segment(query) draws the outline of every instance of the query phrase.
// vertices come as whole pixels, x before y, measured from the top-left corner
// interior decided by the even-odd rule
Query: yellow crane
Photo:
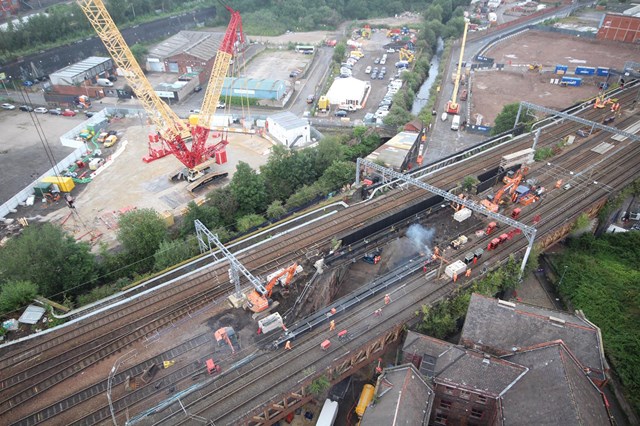
[[[457,102],[457,96],[459,88],[463,58],[464,50],[466,42],[466,39],[469,22],[466,19],[464,29],[462,42],[460,52],[455,81],[451,99],[447,104],[446,108],[446,112],[450,114],[458,114],[460,110],[460,106]]]
[[[192,183],[188,188],[192,190],[220,176],[222,174],[205,174],[209,167],[205,163],[218,150],[222,149],[228,142],[224,140],[214,145],[206,146],[210,130],[210,123],[218,103],[226,75],[238,40],[244,42],[240,13],[219,1],[231,13],[231,19],[216,57],[205,94],[201,111],[196,125],[189,128],[155,92],[108,12],[102,0],[76,0],[116,64],[123,72],[126,79],[145,109],[159,137],[155,142],[150,139],[148,162],[171,153],[186,167],[188,172],[184,176]]]

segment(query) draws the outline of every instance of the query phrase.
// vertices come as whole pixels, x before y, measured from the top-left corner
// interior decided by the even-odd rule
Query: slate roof
[[[427,425],[430,415],[434,398],[434,392],[411,363],[395,367],[386,368],[378,379],[375,390],[375,405],[370,405],[366,410],[361,422],[361,426],[377,426],[382,425],[397,426],[401,425],[412,426]]]
[[[506,355],[504,359],[524,366],[529,369],[522,379],[517,381],[502,398],[504,425],[579,425],[583,426],[612,424],[601,392],[586,376],[581,367],[571,352],[563,342],[555,341],[511,355]]]
[[[181,53],[186,53],[203,60],[207,61],[215,57],[224,36],[223,33],[200,31],[191,31],[183,30],[159,44],[150,50],[148,56],[162,60]]]
[[[435,382],[447,385],[453,385],[492,397],[497,397],[503,393],[525,373],[526,369],[520,366],[495,357],[485,356],[481,353],[442,341],[434,338],[409,331],[403,347],[403,351],[423,356],[422,372],[432,371],[432,374],[426,374],[431,378],[435,377]]]
[[[602,381],[606,380],[605,372],[607,368],[602,349],[602,342],[599,329],[585,319],[559,311],[555,311],[521,303],[511,304],[476,294],[472,294],[461,338],[461,343],[470,346],[474,346],[495,355],[504,355],[515,352],[520,348],[529,347],[557,340],[562,340],[583,366],[589,369],[589,376]]]

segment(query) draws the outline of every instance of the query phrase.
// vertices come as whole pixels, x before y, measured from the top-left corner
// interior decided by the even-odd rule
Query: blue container
[[[609,74],[609,68],[599,67],[598,67],[596,71],[596,74],[599,76],[608,76]]]
[[[568,66],[564,65],[556,65],[555,72],[555,74],[560,75],[565,75],[568,69]]]
[[[592,67],[576,67],[575,74],[578,75],[594,75],[596,71],[596,69]]]
[[[562,83],[566,84],[568,86],[575,86],[573,87],[581,86],[582,79],[580,78],[574,77],[570,77],[564,76],[566,77],[562,77],[561,82]]]

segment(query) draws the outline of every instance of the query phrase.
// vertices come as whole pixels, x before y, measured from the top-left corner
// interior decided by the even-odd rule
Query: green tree
[[[235,224],[236,217],[239,207],[238,202],[229,186],[215,189],[209,192],[206,197],[208,205],[217,209],[224,226],[231,226]]]
[[[464,178],[461,184],[462,189],[466,192],[468,192],[472,191],[475,186],[479,183],[479,181],[475,176],[469,175]]]
[[[236,227],[238,231],[242,233],[246,232],[252,228],[261,224],[265,222],[264,217],[256,214],[248,214],[239,218],[238,218]]]
[[[185,240],[162,241],[158,249],[154,255],[154,260],[155,270],[160,271],[169,268],[193,257],[197,254],[197,248],[196,239],[192,238],[191,239]]]
[[[147,271],[151,270],[154,262],[154,255],[160,246],[161,242],[167,240],[168,234],[165,223],[155,210],[151,209],[132,210],[120,217],[119,222],[118,239],[122,245],[127,256],[128,262],[137,272]]]
[[[313,380],[311,384],[309,385],[308,390],[310,393],[317,397],[321,396],[331,385],[330,381],[327,377],[323,375]]]
[[[413,117],[409,111],[396,104],[393,104],[390,110],[388,115],[383,119],[384,124],[392,127],[397,128],[403,125],[412,120]]]
[[[514,128],[518,110],[519,108],[519,103],[512,103],[504,106],[501,112],[497,116],[493,127],[491,133],[493,135],[499,134]]]
[[[268,206],[267,210],[266,215],[267,213],[267,218],[271,219],[275,219],[279,218],[285,214],[286,210],[283,206],[281,200],[275,200]]]
[[[114,294],[119,291],[112,285],[104,285],[93,288],[89,293],[79,295],[77,298],[78,306],[84,306],[97,301],[101,300]]]
[[[236,171],[229,186],[232,194],[238,203],[238,214],[243,215],[265,211],[267,202],[266,189],[263,176],[256,173],[247,163],[240,161],[236,167]]]
[[[199,205],[192,201],[187,206],[187,212],[184,214],[181,229],[181,235],[192,235],[195,231],[194,222],[196,219],[201,221],[208,229],[220,226],[223,222],[217,208],[205,204],[203,205]]]
[[[339,141],[336,137],[325,137],[320,140],[317,147],[317,151],[315,167],[316,175],[320,176],[324,173],[326,169],[336,161],[344,159],[343,148]]]
[[[29,281],[10,281],[3,284],[0,289],[0,313],[4,315],[8,313],[24,307],[34,300],[38,293],[38,289],[37,285]]]
[[[323,193],[329,193],[355,181],[355,177],[356,167],[355,163],[346,161],[335,161],[332,165],[325,170],[325,172],[318,181],[319,186],[323,188]]]
[[[334,47],[333,60],[334,62],[338,63],[338,64],[342,62],[345,57],[346,53],[346,44],[342,42],[340,42]]]
[[[41,225],[33,225],[26,228],[21,236],[11,239],[0,251],[0,281],[30,281],[38,286],[39,292],[45,296],[61,300],[63,291],[80,291],[77,287],[89,283],[96,278],[95,259],[90,252],[90,247],[87,243],[77,242],[58,226],[48,223]]]
[[[322,194],[322,189],[317,185],[305,185],[289,197],[285,205],[287,209],[292,209],[303,205],[311,201],[317,197]]]
[[[137,62],[142,65],[145,62],[146,56],[148,53],[148,49],[144,45],[137,43],[130,47],[130,49]]]

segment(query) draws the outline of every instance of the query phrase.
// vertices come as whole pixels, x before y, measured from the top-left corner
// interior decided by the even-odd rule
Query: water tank
[[[367,407],[373,399],[374,391],[374,386],[370,384],[366,384],[363,388],[359,400],[358,404],[355,410],[357,415],[361,418],[363,415]]]

